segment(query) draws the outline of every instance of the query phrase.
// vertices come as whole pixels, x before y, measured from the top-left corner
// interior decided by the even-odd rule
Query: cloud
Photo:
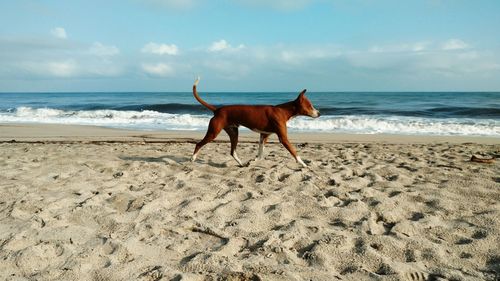
[[[77,72],[77,65],[74,60],[68,60],[64,61],[54,62],[49,62],[47,65],[47,71],[53,75],[59,77],[70,77],[76,74]]]
[[[171,66],[164,63],[159,63],[153,64],[143,63],[141,66],[142,70],[146,73],[153,76],[164,77],[168,77],[173,75],[174,74],[174,70]]]
[[[51,31],[50,31],[53,36],[60,39],[66,39],[67,37],[67,35],[65,29],[61,27],[58,27],[51,29]]]
[[[221,41],[213,42],[212,44],[209,48],[208,50],[212,52],[222,51],[222,50],[230,48],[230,45],[224,40],[219,40]]]
[[[442,45],[442,50],[459,50],[466,49],[470,46],[463,41],[459,39],[451,39],[447,41]]]
[[[121,51],[115,46],[108,46],[98,42],[89,45],[84,43],[68,40],[61,40],[50,38],[23,38],[19,39],[11,38],[8,39],[0,38],[0,79],[5,78],[9,79],[13,78],[26,80],[42,78],[62,79],[67,78],[77,78],[110,77],[122,75],[125,72],[127,63],[123,61],[123,57],[119,60],[114,58]]]
[[[200,0],[144,0],[144,2],[149,4],[151,5],[158,6],[164,8],[178,10],[185,10],[190,9],[196,6]]]
[[[68,59],[66,60],[55,60],[33,61],[20,61],[16,66],[18,71],[22,71],[28,74],[35,75],[38,77],[48,77],[65,78],[72,77],[78,74],[79,69],[76,61],[72,59]]]
[[[442,78],[459,80],[474,77],[477,79],[481,77],[485,77],[500,70],[500,54],[497,52],[490,52],[475,50],[471,50],[466,43],[461,40],[453,39],[440,43],[435,43],[429,42],[424,49],[425,51],[416,50],[413,44],[404,44],[399,47],[386,46],[376,50],[375,54],[370,54],[374,51],[372,47],[368,52],[357,51],[349,53],[345,55],[346,60],[353,69],[369,73],[374,77],[383,74],[391,74],[397,80],[403,80],[409,78],[413,80],[418,79],[433,79]]]
[[[177,55],[179,52],[178,47],[174,44],[169,45],[167,44],[159,44],[152,42],[146,44],[141,50],[142,53],[147,53],[159,55]]]
[[[302,9],[316,1],[312,0],[275,0],[271,1],[267,0],[238,0],[235,2],[248,6],[270,8],[281,11],[293,11]]]
[[[385,53],[406,52],[421,52],[426,50],[430,47],[431,43],[432,42],[425,41],[421,41],[423,42],[406,43],[390,45],[376,45],[369,48],[369,51],[373,53]]]
[[[222,39],[221,40],[214,42],[211,45],[208,49],[209,52],[218,52],[226,50],[236,50],[245,48],[246,47],[242,44],[241,44],[236,47],[232,47],[226,40]]]
[[[137,82],[134,87],[148,87],[154,81],[143,78],[148,77],[171,78],[172,85],[182,85],[182,87],[172,86],[171,90],[185,89],[195,75],[200,74],[220,89],[249,90],[288,90],[313,84],[316,89],[327,90],[337,89],[354,90],[444,90],[461,85],[469,85],[469,89],[479,85],[483,89],[492,89],[500,85],[493,77],[500,75],[500,49],[477,49],[464,43],[461,48],[442,49],[451,40],[405,42],[386,45],[380,44],[356,48],[332,44],[286,45],[232,46],[229,40],[221,39],[200,48],[185,49],[181,53],[174,44],[147,43],[139,52],[122,54],[118,46],[104,44],[100,42],[86,43],[69,40],[60,40],[51,36],[46,38],[0,38],[0,87],[8,86],[21,88],[25,86],[12,86],[14,80],[23,80],[34,84],[43,80],[48,85],[56,85],[57,81],[96,78],[104,85],[116,83],[119,78]]]
[[[282,48],[279,51],[278,59],[287,64],[293,65],[297,65],[308,62],[322,60],[327,60],[335,58],[341,56],[342,52],[337,46],[331,45],[326,45],[320,47],[314,46],[294,48]]]
[[[461,50],[468,49],[469,45],[463,41],[459,39],[450,39],[440,44],[435,42],[427,41],[422,41],[410,43],[406,43],[387,45],[376,45],[369,48],[369,51],[375,53],[382,53],[413,52],[434,51],[441,50],[445,51],[456,50]]]
[[[286,12],[295,11],[303,9],[315,2],[329,2],[324,0],[271,0],[273,1],[265,0],[233,0],[224,2],[232,2],[240,5],[246,7],[262,8],[267,9],[269,8],[274,10]],[[135,0],[138,2],[143,3],[157,7],[164,8],[168,10],[173,10],[177,11],[188,10],[201,6],[204,3],[209,1],[203,0]]]
[[[106,57],[114,56],[120,53],[120,50],[115,46],[108,46],[104,45],[99,42],[94,42],[90,48],[89,49],[89,53],[97,56]]]

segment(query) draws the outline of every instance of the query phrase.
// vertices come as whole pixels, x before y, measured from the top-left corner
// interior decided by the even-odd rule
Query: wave
[[[209,112],[206,108],[201,105],[197,104],[190,104],[172,103],[167,104],[154,104],[132,105],[124,106],[112,108],[116,110],[133,111],[142,111],[147,110],[160,112],[165,113],[184,113],[197,114],[195,113],[201,114]]]
[[[146,110],[144,111],[127,111],[111,110],[107,109],[103,110],[80,110],[76,111],[47,108],[42,108],[20,107],[9,112],[0,112],[0,122],[10,122],[21,123],[25,122],[32,123],[45,123],[62,124],[103,126],[121,128],[126,128],[146,130],[166,129],[171,130],[199,130],[206,127],[210,118],[208,115],[172,114]]]
[[[291,128],[299,130],[305,130],[329,132],[355,133],[374,134],[380,133],[389,134],[426,135],[452,135],[475,136],[500,136],[500,122],[492,119],[485,119],[481,120],[475,119],[465,119],[453,118],[447,119],[427,118],[403,117],[366,116],[344,116],[340,117],[330,117],[324,118],[318,122],[301,119],[292,120],[289,124]]]
[[[380,133],[395,134],[424,135],[467,135],[500,137],[500,120],[494,119],[448,118],[437,118],[398,116],[368,115],[349,115],[343,116],[323,115],[318,119],[312,119],[305,117],[298,117],[287,123],[290,131],[355,133],[372,134]],[[0,112],[0,122],[17,123],[44,123],[90,125],[145,130],[205,130],[212,115],[204,114],[174,113],[165,113],[152,110],[113,110],[109,109],[87,110],[66,110],[47,108],[18,107],[18,108]]]
[[[435,107],[416,110],[385,109],[381,109],[362,107],[325,108],[318,108],[323,114],[336,115],[379,115],[390,116],[394,115],[399,116],[427,117],[432,118],[479,118],[500,118],[500,108],[488,107],[455,107],[448,106],[444,107]]]
[[[492,105],[488,107],[444,106],[439,106],[416,108],[406,106],[402,108],[395,106],[394,108],[382,107],[374,105],[370,106],[341,106],[335,107],[318,105],[318,109],[325,115],[348,116],[366,115],[385,116],[403,116],[416,117],[439,118],[463,118],[482,119],[487,118],[500,119],[500,107]],[[210,113],[206,108],[198,104],[169,103],[161,104],[133,104],[118,106],[112,106],[104,104],[92,103],[87,104],[76,104],[59,107],[57,109],[73,111],[113,110],[120,111],[154,111],[162,113],[181,114],[188,114],[201,115]],[[216,103],[216,107],[223,106]]]

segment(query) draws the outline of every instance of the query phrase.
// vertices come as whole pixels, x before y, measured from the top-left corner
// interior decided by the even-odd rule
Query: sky
[[[195,78],[201,76],[199,90],[204,91],[298,91],[306,87],[309,91],[500,91],[500,1],[496,0],[277,0],[100,0],[43,0],[0,0],[0,92],[55,92],[158,91],[162,92],[189,91]]]

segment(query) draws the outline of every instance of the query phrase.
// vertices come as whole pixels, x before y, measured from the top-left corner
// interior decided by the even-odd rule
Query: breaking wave
[[[474,136],[487,136],[500,137],[500,119],[439,118],[433,118],[406,116],[360,115],[324,115],[318,119],[312,119],[305,117],[299,117],[292,120],[288,123],[289,130],[307,132],[331,132],[369,134],[381,133],[392,134],[423,135],[451,135]],[[103,126],[107,127],[146,130],[205,130],[212,115],[183,113],[164,113],[152,110],[113,110],[109,109],[87,110],[67,110],[48,108],[17,107],[17,108],[0,111],[0,122],[7,123],[43,123]]]

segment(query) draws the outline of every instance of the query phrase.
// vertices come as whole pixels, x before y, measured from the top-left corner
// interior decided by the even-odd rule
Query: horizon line
[[[328,91],[307,91],[307,93],[500,93],[500,90],[489,91],[471,90],[463,91],[465,90],[449,90],[439,91],[435,90],[425,91],[401,91],[393,90],[383,91],[379,90],[375,91],[351,90],[344,90],[336,91],[330,90]],[[57,93],[79,94],[86,93],[154,93],[152,94],[161,93],[193,93],[190,91],[8,91],[4,92],[0,91],[0,94],[27,94],[38,93],[42,94]],[[201,91],[204,93],[298,93],[301,91]]]

